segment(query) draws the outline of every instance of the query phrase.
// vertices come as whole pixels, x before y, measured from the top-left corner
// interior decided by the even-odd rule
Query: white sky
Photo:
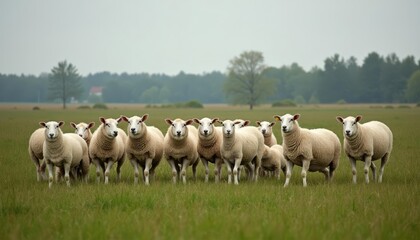
[[[266,65],[278,67],[296,62],[307,70],[314,66],[323,67],[324,60],[336,53],[347,59],[351,56],[356,56],[360,65],[369,52],[375,51],[384,56],[395,52],[400,59],[412,54],[418,60],[420,56],[420,0],[414,0],[266,0],[133,0],[129,1],[93,0],[74,0],[70,1],[56,0],[0,0],[0,73],[31,74],[37,75],[43,72],[48,72],[60,61],[65,59],[74,64],[82,75],[103,71],[135,73],[163,73],[174,75],[181,71],[198,74],[215,70],[225,72],[230,60],[244,51],[253,50],[263,52]]]

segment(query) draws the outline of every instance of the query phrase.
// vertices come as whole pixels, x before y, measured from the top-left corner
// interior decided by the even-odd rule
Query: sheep
[[[233,122],[237,122],[239,123],[235,124],[235,128],[241,128],[249,125],[250,121],[248,120],[239,119],[235,119],[234,121],[233,119]]]
[[[155,169],[159,164],[163,155],[163,146],[164,136],[160,130],[153,126],[148,126],[144,123],[150,115],[146,114],[141,117],[135,116],[128,118],[125,116],[121,116],[122,120],[128,122],[127,132],[128,134],[128,139],[126,143],[126,154],[134,169],[134,184],[138,184],[139,166],[143,169],[143,178],[145,185],[149,185],[149,172],[153,179]]]
[[[214,123],[218,121],[218,118],[214,118],[212,119],[208,118],[204,118],[200,119],[194,118],[193,120],[199,124],[198,131],[199,134],[197,151],[198,151],[200,158],[205,168],[205,182],[208,182],[209,176],[209,171],[208,162],[215,164],[215,171],[214,169],[215,177],[215,183],[219,182],[221,177],[221,171],[223,160],[221,157],[220,150],[221,145],[223,136],[222,135],[222,127],[215,127]]]
[[[286,175],[286,160],[283,155],[283,147],[280,145],[276,144],[270,147],[266,145],[265,144],[265,149],[261,162],[261,169],[268,172],[274,172],[278,180],[280,180],[280,169],[282,170],[285,175]]]
[[[125,144],[127,140],[127,136],[125,132],[121,129],[117,127],[118,123],[123,119],[119,118],[115,119],[111,118],[106,119],[102,117],[99,118],[101,124],[94,132],[90,144],[89,151],[89,155],[96,167],[97,183],[101,182],[100,181],[100,169],[104,174],[104,179],[105,184],[108,184],[110,171],[114,163],[117,163],[117,181],[121,180],[121,172],[120,170],[125,160],[126,153],[125,152]]]
[[[168,118],[164,120],[170,125],[164,138],[164,153],[165,157],[170,165],[172,169],[173,179],[173,183],[176,183],[177,176],[182,177],[183,183],[186,184],[186,171],[188,166],[192,165],[192,168],[194,179],[196,179],[196,168],[199,162],[199,155],[197,151],[198,137],[198,132],[195,127],[191,125],[194,120],[190,119],[185,121],[178,118],[174,120]]]
[[[262,135],[256,127],[247,127],[237,128],[234,126],[241,123],[238,121],[225,120],[223,121],[219,121],[222,125],[223,138],[221,150],[221,155],[228,169],[228,183],[232,183],[232,173],[233,175],[235,185],[239,184],[238,179],[238,169],[240,165],[245,165],[249,170],[251,179],[258,180],[258,172],[261,165],[261,161],[264,151],[264,139]]]
[[[72,175],[77,176],[76,172],[79,165],[84,163],[89,162],[88,153],[88,148],[86,142],[76,134],[70,133],[63,134],[60,127],[64,125],[63,121],[58,122],[52,121],[46,122],[40,122],[40,125],[44,127],[44,134],[45,140],[43,144],[43,153],[49,174],[49,188],[52,188],[53,176],[53,165],[60,168],[63,168],[65,181],[69,187],[70,185],[70,170],[74,174]],[[83,176],[86,182],[87,181],[88,167],[87,169],[82,166]]]
[[[95,123],[94,122],[90,122],[89,124],[82,122],[78,124],[73,123],[75,122],[70,122],[70,125],[75,129],[75,133],[77,134],[85,140],[88,146],[89,147],[92,136],[91,127],[92,129],[95,125]]]
[[[275,115],[274,118],[279,121],[281,121],[281,126],[283,141],[283,154],[287,162],[286,179],[283,187],[287,187],[289,183],[294,163],[295,164],[302,167],[301,175],[303,180],[303,187],[307,186],[306,176],[308,170],[311,172],[318,171],[324,173],[327,181],[330,182],[334,174],[334,170],[338,167],[341,149],[340,142],[336,134],[329,130],[325,129],[311,129],[301,128],[298,123],[299,114],[292,115],[288,114],[281,116]]]
[[[33,132],[30,137],[29,140],[28,152],[31,159],[34,163],[36,168],[37,180],[37,181],[46,180],[46,166],[43,155],[43,144],[45,140],[44,129],[45,128],[39,128]]]
[[[350,116],[344,119],[339,116],[335,118],[343,125],[343,132],[344,138],[343,147],[352,167],[353,183],[356,184],[357,180],[356,160],[361,160],[365,162],[364,170],[365,178],[365,182],[369,184],[369,167],[372,169],[373,179],[376,180],[376,165],[372,162],[381,158],[381,165],[378,182],[381,184],[384,168],[389,159],[393,145],[393,135],[391,130],[384,123],[377,121],[372,121],[362,124],[359,123],[363,116],[354,117]]]
[[[264,137],[264,144],[270,147],[276,144],[277,144],[277,140],[272,131],[272,128],[275,124],[275,122],[261,121],[263,122],[257,121],[258,129],[260,130]]]

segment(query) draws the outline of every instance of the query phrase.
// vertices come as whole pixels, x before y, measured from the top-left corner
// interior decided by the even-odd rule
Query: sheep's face
[[[58,137],[60,133],[60,129],[59,128],[65,123],[62,121],[58,122],[52,121],[50,121],[46,123],[44,122],[40,122],[40,125],[44,127],[45,129],[45,135],[46,139],[50,139],[50,140],[54,139]]]
[[[171,119],[166,119],[165,121],[170,125],[171,133],[174,138],[180,140],[185,138],[188,134],[188,130],[187,125],[189,125],[194,121],[190,119],[190,120],[185,121],[181,119],[169,120]]]
[[[249,125],[249,121],[248,120],[236,119],[232,122],[237,122],[237,124],[235,124],[235,128],[241,128],[246,126]]]
[[[147,113],[146,115],[142,116],[143,117],[134,116],[130,118],[122,117],[123,119],[124,120],[128,122],[128,131],[130,135],[134,136],[140,133],[144,127],[145,127],[143,123],[148,117]]]
[[[83,123],[76,124],[72,122],[73,123],[70,123],[73,128],[75,128],[75,133],[77,134],[85,140],[89,137],[89,129],[91,129],[95,124],[96,123],[92,122],[88,124],[81,122]]]
[[[214,130],[214,123],[219,120],[216,118],[213,119],[205,118],[200,119],[202,120],[194,119],[195,122],[199,124],[198,130],[200,135],[204,136],[208,136],[213,134]]]
[[[261,133],[265,136],[271,136],[272,132],[272,126],[276,123],[274,122],[263,121],[261,122],[257,121],[258,128]]]
[[[239,121],[235,121],[235,122],[230,120],[226,120],[222,122],[221,121],[222,126],[223,136],[228,138],[234,136],[236,127],[236,125],[241,124],[241,122]]]
[[[101,117],[100,120],[102,122],[103,126],[103,130],[106,136],[111,137],[109,138],[114,138],[118,136],[118,124],[121,120],[121,118],[116,119],[110,118],[106,119]]]
[[[361,120],[361,116],[354,117],[350,116],[344,119],[341,117],[337,117],[337,120],[343,124],[343,133],[345,137],[351,137],[356,134],[358,129],[358,125],[357,123]]]
[[[283,133],[287,133],[292,131],[294,128],[296,124],[294,123],[299,119],[300,115],[298,114],[293,115],[287,114],[284,115],[280,117],[278,116],[274,116],[274,118],[280,121],[281,121],[281,129]]]

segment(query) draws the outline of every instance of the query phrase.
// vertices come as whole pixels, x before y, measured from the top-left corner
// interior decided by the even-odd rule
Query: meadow
[[[386,108],[380,106],[356,105],[309,106],[289,108],[258,107],[251,111],[244,107],[208,106],[202,109],[169,109],[114,105],[108,110],[70,108],[66,110],[41,106],[36,112],[30,107],[2,105],[0,109],[0,152],[0,239],[249,239],[418,239],[420,235],[420,166],[416,162],[420,153],[420,108],[415,106]],[[335,132],[342,142],[342,125],[335,120],[335,116],[363,115],[363,121],[376,120],[384,122],[394,131],[394,148],[384,173],[383,183],[364,184],[362,161],[357,162],[358,183],[353,185],[350,165],[343,153],[333,181],[329,184],[325,183],[323,173],[308,173],[308,187],[303,189],[300,174],[301,168],[295,166],[289,188],[282,188],[285,178],[282,173],[280,182],[273,178],[262,178],[256,183],[242,180],[238,186],[227,184],[226,168],[222,167],[223,182],[215,184],[212,170],[209,183],[204,183],[204,167],[199,163],[197,181],[192,180],[191,167],[187,173],[187,184],[172,184],[169,164],[163,159],[150,186],[133,185],[133,168],[127,159],[122,168],[122,182],[116,182],[115,166],[113,167],[109,185],[95,184],[95,167],[90,168],[89,183],[73,182],[70,188],[63,183],[54,184],[50,190],[46,181],[37,182],[34,164],[30,160],[27,151],[29,135],[39,126],[39,121],[62,120],[66,122],[62,129],[66,132],[73,132],[69,122],[92,121],[99,125],[98,117],[113,117],[139,115],[146,113],[150,115],[146,123],[158,127],[166,134],[167,125],[164,118],[218,117],[222,119],[242,118],[250,120],[254,126],[257,120],[272,120],[274,114],[301,113],[300,126],[308,128],[327,128]],[[274,134],[281,143],[280,125],[276,123]],[[120,127],[125,130],[128,123],[120,123]]]

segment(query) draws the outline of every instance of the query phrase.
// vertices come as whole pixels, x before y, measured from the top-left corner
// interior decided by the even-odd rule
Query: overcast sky
[[[225,72],[230,60],[244,51],[255,50],[263,53],[266,65],[278,67],[296,62],[307,70],[315,66],[322,67],[325,59],[337,53],[346,59],[355,55],[360,65],[369,52],[375,51],[383,56],[395,52],[400,59],[412,54],[418,60],[420,56],[420,0],[414,0],[301,0],[261,0],[257,1],[245,0],[152,0],[146,1],[74,0],[70,1],[52,0],[0,0],[0,73],[31,74],[37,75],[43,72],[49,72],[59,61],[66,60],[74,64],[82,75],[104,71],[119,73],[163,73],[174,75],[181,71],[198,74],[215,70]]]

